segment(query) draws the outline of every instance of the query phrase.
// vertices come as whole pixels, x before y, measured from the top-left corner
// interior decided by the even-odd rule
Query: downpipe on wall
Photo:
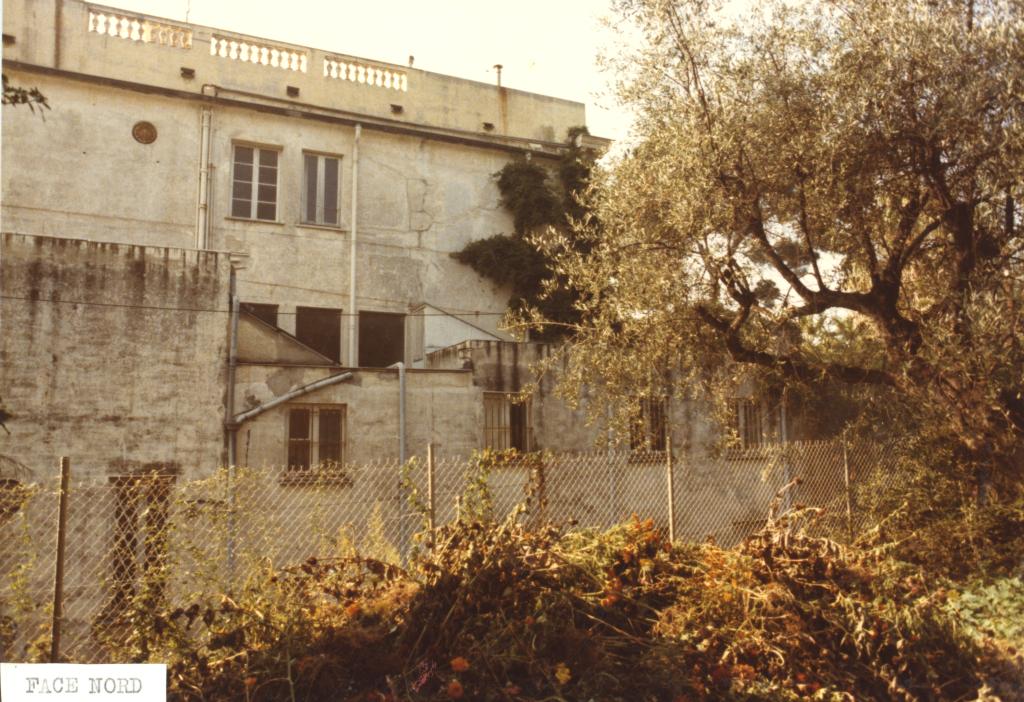
[[[352,177],[350,231],[350,260],[349,301],[350,309],[348,319],[348,365],[353,368],[358,366],[357,321],[358,317],[357,300],[357,265],[356,261],[357,249],[357,223],[359,150],[361,135],[361,124],[356,124],[355,129],[352,156]]]
[[[199,172],[199,184],[196,235],[196,247],[200,249],[209,248],[209,238],[208,234],[209,226],[209,193],[210,151],[212,124],[212,108],[209,103],[204,103],[201,113],[200,157]],[[202,95],[216,96],[216,86],[205,83],[202,87]]]
[[[406,460],[406,367],[404,362],[398,362],[387,367],[397,368],[399,379],[399,449],[400,462],[404,464]]]

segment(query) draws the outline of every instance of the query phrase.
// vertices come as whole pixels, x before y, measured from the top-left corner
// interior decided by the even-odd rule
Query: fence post
[[[63,616],[63,591],[65,546],[70,466],[68,457],[60,457],[61,481],[59,499],[56,561],[55,568],[53,609],[51,633],[51,645],[50,658],[51,662],[58,662],[61,639],[61,627]]]
[[[666,435],[666,470],[667,484],[668,506],[668,527],[669,541],[675,543],[675,497],[673,456],[671,435]]]
[[[427,489],[428,511],[428,526],[432,548],[433,546],[436,533],[435,529],[436,509],[434,484],[435,474],[435,459],[432,441],[427,446]]]
[[[851,543],[854,537],[853,514],[853,506],[848,455],[847,435],[844,430],[841,440],[842,444],[845,494],[848,538]]]

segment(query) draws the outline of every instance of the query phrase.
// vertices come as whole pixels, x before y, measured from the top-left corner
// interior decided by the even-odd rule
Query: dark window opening
[[[517,403],[518,398],[514,393],[484,392],[484,447],[497,450],[514,449],[524,453],[532,449],[531,407],[528,399]]]
[[[310,466],[312,441],[310,421],[311,411],[307,409],[291,409],[289,413],[288,458],[288,470],[307,470]]]
[[[630,434],[630,449],[636,451],[665,451],[666,447],[667,425],[667,401],[665,397],[659,398],[640,398],[639,403],[639,410],[633,421]]]
[[[270,304],[241,302],[240,309],[275,327],[278,327],[278,305]]]
[[[359,312],[359,355],[358,366],[363,367],[386,367],[404,360],[405,352],[405,315],[392,313],[368,312]]]
[[[330,308],[306,307],[296,307],[296,337],[303,343],[337,363],[340,362],[341,332],[341,316],[342,310]]]
[[[732,430],[736,433],[741,448],[746,449],[755,448],[767,443],[766,429],[762,413],[762,408],[759,402],[748,399],[736,399],[733,404],[730,420]]]
[[[338,470],[344,462],[345,405],[325,406],[291,407],[288,412],[288,447],[287,470],[290,474],[308,472],[314,467],[327,470]]]

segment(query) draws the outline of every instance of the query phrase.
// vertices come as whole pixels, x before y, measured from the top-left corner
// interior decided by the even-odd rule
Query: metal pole
[[[675,543],[675,500],[674,477],[672,447],[671,434],[666,435],[666,461],[667,481],[668,503],[668,521],[669,541]]]
[[[428,443],[427,448],[427,488],[428,510],[428,526],[432,545],[435,537],[435,530],[436,526],[435,521],[436,514],[435,509],[435,493],[434,489],[435,463],[433,447],[433,443]]]
[[[847,444],[846,433],[844,430],[841,438],[842,443],[845,491],[847,519],[848,538],[852,543],[854,536],[852,499]]]
[[[51,662],[57,662],[59,658],[61,635],[61,627],[63,616],[63,591],[65,546],[70,467],[68,457],[60,457],[61,483],[59,501],[57,547],[55,571],[53,609],[51,635],[51,645],[50,658]]]

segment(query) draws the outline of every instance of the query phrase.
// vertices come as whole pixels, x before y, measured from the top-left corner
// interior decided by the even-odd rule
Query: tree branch
[[[869,384],[895,386],[897,381],[889,374],[880,370],[830,363],[818,365],[810,364],[788,355],[778,355],[750,348],[744,345],[738,333],[749,314],[749,308],[742,309],[732,321],[721,319],[704,306],[698,306],[695,311],[703,321],[722,335],[725,347],[734,361],[756,365],[780,371],[787,377],[804,381],[809,381],[830,379],[849,384]]]

